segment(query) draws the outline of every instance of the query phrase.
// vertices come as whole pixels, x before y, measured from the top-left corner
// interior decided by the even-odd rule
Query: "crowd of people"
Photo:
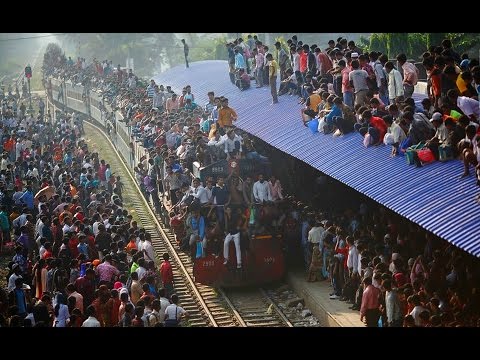
[[[478,96],[480,89],[480,69],[478,59],[470,59],[467,54],[460,55],[454,51],[450,40],[446,39],[438,46],[431,46],[422,56],[422,63],[427,73],[427,96],[418,107],[412,97],[420,71],[403,53],[396,56],[396,64],[384,54],[374,51],[364,52],[353,41],[342,38],[329,41],[326,48],[305,44],[295,36],[287,41],[286,48],[278,41],[273,52],[257,38],[249,36],[247,42],[238,39],[228,44],[231,81],[244,63],[255,78],[258,87],[270,83],[274,104],[278,95],[299,95],[299,102],[305,106],[302,112],[303,121],[312,131],[339,136],[352,132],[361,133],[365,147],[384,144],[392,146],[391,156],[405,155],[408,162],[419,167],[436,160],[446,161],[459,157],[464,163],[465,170],[461,177],[468,177],[470,164],[474,166],[480,183],[478,140],[480,115]],[[343,218],[340,223],[324,215],[311,213],[302,223],[302,239],[309,280],[330,279],[334,289],[330,298],[351,302],[369,326],[447,326],[478,325],[479,300],[476,283],[479,279],[478,260],[455,249],[444,242],[434,246],[435,241],[431,234],[425,233],[426,243],[420,239],[419,231],[410,224],[404,231],[399,225],[399,217],[395,222],[380,208],[380,215],[372,213],[367,216],[362,209]],[[271,65],[280,76],[280,88],[277,94],[275,81],[270,70]],[[237,61],[242,54],[245,60]]]
[[[313,131],[337,136],[358,131],[365,147],[385,144],[392,147],[391,156],[404,155],[409,164],[414,164],[419,167],[437,160],[446,161],[458,158],[464,163],[463,177],[469,176],[472,165],[477,182],[480,186],[480,153],[478,149],[480,110],[478,95],[480,88],[480,70],[478,58],[470,59],[467,53],[460,55],[453,50],[451,41],[445,38],[439,46],[432,45],[422,55],[422,63],[427,75],[427,96],[418,107],[412,97],[419,75],[419,70],[403,53],[396,55],[396,61],[389,60],[387,55],[376,51],[365,52],[351,40],[340,38],[328,41],[328,47],[323,49],[316,44],[310,45],[304,43],[295,36],[287,40],[285,45],[277,41],[272,51],[256,37],[249,35],[246,42],[241,38],[227,44],[229,53],[230,77],[242,90],[246,88],[243,81],[245,71],[255,78],[257,88],[270,84],[274,103],[278,102],[278,96],[287,94],[299,96],[299,103],[304,104],[302,116],[305,125]],[[280,78],[280,87],[277,93],[277,73]]]
[[[2,93],[2,108],[0,130],[2,141],[2,154],[0,178],[0,240],[2,256],[6,253],[12,253],[5,285],[0,287],[0,327],[107,327],[111,326],[136,327],[178,326],[182,318],[188,318],[188,313],[179,305],[173,282],[173,274],[168,253],[163,254],[161,260],[154,252],[149,231],[139,227],[124,205],[122,180],[98,154],[89,149],[83,137],[83,122],[77,115],[59,112],[53,118],[49,110],[45,112],[44,102],[40,99],[38,115],[26,112],[21,100]],[[92,70],[88,68],[72,70],[75,65],[61,59],[49,59],[47,52],[44,70],[48,73],[72,74],[73,79]]]
[[[140,141],[149,154],[136,161],[135,175],[144,195],[151,200],[158,212],[168,209],[170,224],[176,233],[179,246],[194,258],[212,254],[223,257],[226,266],[242,268],[252,234],[267,232],[281,233],[287,257],[302,261],[308,281],[329,281],[334,289],[329,299],[350,302],[368,326],[477,326],[480,318],[479,264],[477,259],[373,202],[361,200],[356,207],[340,208],[321,201],[314,206],[287,194],[274,174],[233,172],[199,179],[192,176],[194,161],[206,167],[220,160],[246,159],[266,166],[268,158],[256,150],[255,139],[234,126],[237,115],[226,98],[209,91],[205,105],[199,105],[190,86],[186,85],[180,95],[153,80],[141,87],[134,74],[120,68],[109,71],[109,62],[77,65],[63,57],[51,58],[46,55],[44,72],[73,81],[89,77],[91,87],[101,88],[107,102],[121,114],[136,140]],[[4,243],[14,240],[16,253],[10,264],[9,289],[2,296],[2,316],[10,326],[118,326],[168,326],[164,314],[173,311],[178,317],[166,315],[176,325],[185,312],[177,304],[168,256],[164,253],[162,265],[158,266],[148,232],[139,228],[123,205],[121,182],[98,155],[90,152],[71,117],[62,115],[52,127],[47,127],[42,113],[28,128],[26,138],[36,145],[34,154],[4,150],[2,164],[2,211],[0,215]],[[278,42],[279,58],[262,64],[271,68],[266,72],[257,72],[257,59],[247,55],[247,45],[254,57],[267,47],[250,36],[245,44],[241,38],[229,44],[234,54],[233,70],[239,62],[246,73],[255,72],[258,87],[267,79],[273,81],[270,70],[278,65],[282,81],[295,78],[295,87],[287,83],[280,92],[300,95],[308,109],[303,113],[313,120],[322,111],[326,118],[327,133],[348,128],[376,138],[389,133],[386,126],[377,134],[370,129],[382,120],[381,111],[388,111],[392,119],[390,127],[409,118],[409,111],[401,108],[405,103],[411,106],[410,81],[403,85],[403,94],[390,98],[389,83],[376,80],[380,92],[370,89],[341,96],[336,93],[339,79],[336,70],[355,61],[351,59],[364,54],[354,43],[341,39],[330,42],[327,50],[313,49],[292,38],[292,55],[286,59]],[[20,112],[9,117],[2,112],[4,137],[17,139],[23,119]],[[294,54],[306,58],[307,72],[290,67]],[[349,127],[342,119],[358,115],[360,107],[362,120]],[[447,109],[442,102],[440,117],[424,104],[437,124]],[[328,187],[319,180],[309,199]],[[338,67],[323,68],[332,55],[338,58]],[[50,135],[43,143],[33,137],[42,135],[42,126]],[[465,158],[471,162],[477,148],[467,148]],[[235,244],[235,259],[228,258],[230,242]],[[330,110],[317,107],[323,100],[330,105]],[[413,107],[412,117],[423,112]],[[457,127],[466,120],[456,120]],[[462,109],[449,108],[451,113]],[[382,108],[391,101],[388,110]]]

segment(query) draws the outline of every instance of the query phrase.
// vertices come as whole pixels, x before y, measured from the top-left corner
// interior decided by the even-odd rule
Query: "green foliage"
[[[216,59],[216,45],[212,40],[208,38],[204,38],[196,41],[195,45],[190,47],[190,51],[189,55],[191,61],[210,60]]]
[[[112,60],[114,64],[125,64],[128,57],[134,58],[135,72],[141,76],[150,76],[162,52],[165,52],[167,46],[174,41],[169,37],[163,44],[163,46],[157,46],[157,35],[162,35],[164,34],[141,33],[77,33],[65,35],[67,41],[73,44],[74,54],[70,55],[74,60],[78,56],[85,58],[90,61],[95,58],[101,61],[106,59]]]
[[[394,58],[400,53],[405,53],[409,59],[420,60],[422,53],[428,50],[429,46],[435,45],[440,46],[443,39],[447,38],[452,41],[454,49],[459,53],[467,52],[479,44],[480,37],[478,33],[373,33],[370,37],[369,46],[366,48],[370,51],[375,50],[388,54],[389,58]],[[477,57],[477,54],[472,55]]]
[[[276,41],[280,42],[281,46],[287,53],[287,54],[289,53],[289,49],[288,47],[287,40],[282,36],[280,36],[275,38],[274,43],[278,42]]]
[[[445,39],[446,35],[445,33],[428,33],[426,34],[425,34],[427,38],[427,48],[431,46],[438,46],[440,45],[442,40]]]
[[[370,37],[369,51],[379,51],[386,55],[387,52],[387,38],[386,34],[382,33],[373,33]]]
[[[409,50],[407,54],[406,52],[407,57],[415,60],[420,62],[421,54],[428,50],[428,34],[422,33],[409,33],[408,36]]]
[[[358,46],[365,51],[370,51],[370,40],[367,38],[363,36],[362,35],[357,43],[357,47]]]
[[[446,37],[451,40],[455,50],[459,53],[467,52],[473,48],[478,47],[480,42],[480,38],[479,33],[446,33]],[[478,58],[478,52],[472,55]]]
[[[386,33],[387,43],[387,52],[389,58],[395,58],[398,54],[403,53],[407,54],[407,57],[410,50],[410,46],[408,40],[408,33]]]
[[[215,54],[215,59],[218,60],[224,60],[228,59],[228,52],[226,47],[226,43],[228,42],[227,38],[224,36],[222,36],[215,39],[214,38]]]

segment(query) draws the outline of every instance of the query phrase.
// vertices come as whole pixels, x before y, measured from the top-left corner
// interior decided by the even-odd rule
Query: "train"
[[[192,169],[192,173],[195,178],[199,178],[204,181],[209,177],[213,177],[215,178],[219,176],[227,177],[231,173],[238,175],[253,174],[263,174],[267,179],[271,174],[271,162],[260,162],[242,158],[243,159],[230,159],[232,160],[223,159],[206,166],[201,166],[199,162],[193,162]]]
[[[248,250],[242,249],[242,269],[237,269],[235,265],[235,250],[234,243],[230,242],[230,261],[225,266],[223,257],[207,254],[203,257],[193,259],[193,275],[196,282],[210,286],[237,287],[256,285],[281,280],[285,274],[285,265],[282,236],[273,232],[265,231],[258,233],[252,233],[249,237],[249,243]],[[121,112],[111,108],[108,103],[104,101],[102,95],[93,90],[89,90],[80,85],[73,85],[68,81],[62,81],[52,77],[47,79],[46,85],[48,94],[55,102],[56,109],[72,111],[81,114],[91,122],[107,131],[113,144],[126,163],[132,168],[145,153],[143,146],[135,140],[130,128],[124,120]],[[243,178],[247,174],[255,174],[262,173],[267,177],[271,175],[271,164],[267,162],[260,163],[249,159],[238,160],[221,160],[207,166],[200,166],[199,162],[194,162],[192,168],[192,175],[204,181],[208,177],[228,176],[231,172]],[[163,205],[161,217],[166,225],[170,223],[170,211]],[[180,228],[185,224],[178,224]],[[62,98],[62,93],[67,95]],[[56,111],[53,115],[55,120]]]
[[[252,235],[250,239],[249,250],[242,250],[242,266],[239,270],[235,265],[235,250],[233,242],[230,243],[229,250],[229,261],[225,266],[223,257],[210,254],[204,257],[194,259],[193,274],[196,282],[216,287],[236,287],[257,285],[281,280],[284,276],[285,270],[285,266],[281,235],[268,234]]]

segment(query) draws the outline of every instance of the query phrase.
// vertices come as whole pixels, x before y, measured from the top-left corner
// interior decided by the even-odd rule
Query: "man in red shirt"
[[[95,287],[95,270],[91,269],[87,269],[84,277],[78,277],[74,284],[77,291],[79,293],[83,296],[83,305],[85,309],[91,304],[94,299]]]
[[[164,260],[161,265],[159,270],[161,275],[163,286],[166,292],[166,297],[169,298],[173,292],[174,288],[173,277],[173,273],[171,265],[169,261],[169,254],[164,252],[163,256],[162,256]]]
[[[107,189],[106,172],[107,167],[106,166],[105,161],[103,158],[100,162],[100,165],[97,173],[98,175],[98,177],[101,182],[101,186],[102,186],[106,189]]]
[[[435,59],[434,57],[429,57],[423,60],[423,64],[426,70],[427,74],[427,79],[429,79],[430,85],[429,83],[430,90],[427,86],[427,92],[431,101],[434,107],[438,107],[440,99],[442,95],[442,78],[443,80],[442,71],[442,66],[444,66],[444,59],[442,58]]]
[[[379,302],[380,290],[372,285],[372,277],[368,277],[363,280],[364,285],[364,289],[363,293],[361,306],[360,310],[361,316],[359,320],[363,322],[364,318],[366,319],[366,323],[367,327],[377,327],[380,314],[379,307]]]
[[[308,55],[304,52],[303,48],[299,47],[297,49],[297,53],[299,54],[300,58],[299,64],[300,66],[300,72],[302,73],[303,77],[304,78],[305,78],[307,70]]]
[[[374,145],[383,142],[384,137],[387,131],[387,126],[385,122],[382,118],[373,116],[370,110],[367,110],[362,113],[362,119],[368,126],[368,131],[373,139],[372,144]]]

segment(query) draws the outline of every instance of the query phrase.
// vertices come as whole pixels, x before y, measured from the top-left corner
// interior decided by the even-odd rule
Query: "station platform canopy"
[[[208,91],[214,91],[216,96],[226,96],[229,100],[229,105],[237,111],[238,117],[235,125],[240,128],[345,184],[473,255],[480,257],[480,204],[475,200],[479,192],[472,170],[470,177],[460,179],[464,165],[458,160],[443,162],[435,162],[420,168],[407,164],[404,156],[390,157],[391,146],[364,147],[361,136],[357,132],[338,137],[321,133],[313,133],[303,125],[300,114],[301,106],[297,102],[297,97],[286,95],[279,97],[279,103],[273,105],[269,87],[256,88],[253,80],[253,88],[241,91],[229,81],[228,62],[219,60],[192,62],[187,70],[183,64],[154,77],[157,84],[170,85],[177,94],[181,95],[181,89],[187,85],[191,85],[196,104],[203,106],[207,101]],[[413,94],[417,100],[425,95]]]

